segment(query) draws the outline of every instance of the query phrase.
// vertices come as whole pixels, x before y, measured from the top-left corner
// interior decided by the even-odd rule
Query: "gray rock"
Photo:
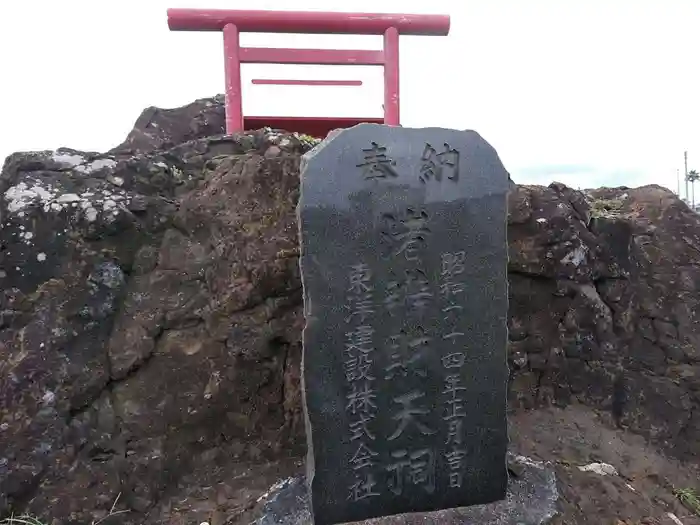
[[[434,128],[414,129],[362,124],[334,134],[306,156],[301,175],[299,220],[305,315],[303,375],[312,506],[318,525],[364,520],[388,514],[425,512],[497,501],[506,494],[507,314],[508,310],[506,229],[508,176],[495,151],[478,133]]]
[[[495,503],[424,513],[419,513],[390,516],[359,522],[365,525],[547,525],[558,514],[557,503],[559,497],[554,470],[547,464],[509,453],[509,469],[511,474],[506,498]],[[273,486],[260,503],[259,517],[250,525],[312,525],[307,486],[303,478],[298,477],[287,479]]]

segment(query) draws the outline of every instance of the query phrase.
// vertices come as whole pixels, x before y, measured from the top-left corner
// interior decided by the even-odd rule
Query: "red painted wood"
[[[168,9],[168,23],[170,30],[193,31],[224,31],[226,94],[226,127],[228,133],[236,133],[248,129],[268,126],[297,131],[320,137],[333,129],[351,126],[361,122],[371,122],[400,125],[399,87],[399,34],[444,36],[450,32],[450,16],[443,15],[366,14],[358,13],[272,11]],[[240,63],[279,63],[335,65],[384,65],[384,118],[359,118],[243,117]],[[240,32],[315,33],[342,34],[369,34],[384,35],[384,51],[253,48],[240,48]],[[259,80],[253,83],[296,85],[361,85],[361,81]]]
[[[239,55],[240,47],[240,39],[239,30],[235,24],[227,24],[224,28],[223,32],[225,65],[225,74],[226,90],[225,94],[226,102],[226,130],[228,134],[238,133],[244,131],[242,100],[240,61]]]
[[[240,48],[240,63],[302,64],[329,65],[384,65],[383,51],[375,50],[343,50],[321,49],[296,49],[274,48]]]
[[[313,79],[303,80],[281,79],[253,79],[251,84],[260,85],[287,85],[320,86],[360,86],[364,83],[360,80],[319,80]]]
[[[413,35],[446,36],[449,32],[451,18],[447,15],[382,14],[333,12],[265,11],[243,10],[189,9],[170,8],[168,12],[168,25],[170,30],[185,31],[222,31],[227,24],[235,24],[240,32],[311,33],[340,34],[365,34],[382,35],[391,27],[395,27],[401,35]]]
[[[392,27],[387,29],[384,35],[384,55],[385,59],[384,74],[384,123],[393,126],[400,126],[399,85],[399,33],[396,28]]]
[[[329,132],[335,129],[346,128],[362,123],[372,123],[381,124],[385,121],[381,118],[355,118],[333,117],[301,117],[247,116],[245,119],[245,129],[250,130],[259,129],[265,127],[280,129],[302,133],[319,138],[325,138]]]

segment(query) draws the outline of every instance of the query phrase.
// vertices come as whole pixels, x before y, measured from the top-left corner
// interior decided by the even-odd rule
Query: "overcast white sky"
[[[451,14],[452,26],[450,37],[401,37],[401,84],[402,124],[410,127],[439,126],[476,130],[495,146],[516,182],[546,184],[556,179],[576,187],[660,184],[676,191],[676,169],[683,169],[683,150],[689,149],[690,168],[700,169],[700,0],[358,0],[343,2],[336,0],[119,0],[6,0],[1,7],[0,56],[0,159],[17,150],[53,149],[62,146],[102,152],[121,142],[146,106],[174,107],[224,91],[221,33],[169,32],[166,22],[166,7],[202,7],[239,9],[322,10]],[[248,114],[374,115],[381,112],[381,85],[376,68],[329,67],[291,69],[299,66],[248,66],[243,103]],[[380,37],[245,35],[244,46],[370,48],[381,46]],[[250,78],[360,78],[364,87],[287,87],[249,86]]]

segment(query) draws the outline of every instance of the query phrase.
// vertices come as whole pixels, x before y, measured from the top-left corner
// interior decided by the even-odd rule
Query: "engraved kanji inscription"
[[[348,278],[349,283],[347,291],[348,293],[348,303],[345,308],[350,312],[345,320],[347,323],[354,322],[366,323],[372,317],[375,312],[373,299],[371,281],[372,275],[368,265],[361,263],[352,266]]]
[[[349,281],[349,286],[347,291],[353,294],[360,295],[371,291],[371,281],[372,275],[369,266],[365,263],[359,263],[352,266],[348,279]]]
[[[372,274],[368,264],[359,263],[351,266],[347,275],[346,302],[345,307],[351,312],[345,319],[346,324],[343,357],[344,375],[348,386],[345,409],[348,415],[348,440],[352,445],[349,454],[348,463],[355,475],[354,481],[349,479],[350,499],[357,501],[379,495],[374,476],[375,458],[379,455],[368,443],[375,442],[376,438],[371,428],[371,423],[375,419],[377,407],[376,401],[377,397],[372,370],[374,347],[373,337],[376,329],[371,324],[374,312]]]
[[[370,381],[365,381],[361,383],[357,382],[352,382],[352,390],[347,396],[347,403],[346,408],[352,415],[356,415],[360,413],[372,413],[372,409],[378,408],[375,402],[377,397],[376,393]]]
[[[459,315],[464,308],[455,301],[464,293],[464,284],[456,278],[466,270],[464,265],[467,252],[461,251],[454,253],[445,253],[441,254],[441,269],[440,296],[448,302],[442,309],[443,313],[453,315]]]
[[[435,453],[430,449],[423,449],[410,452],[404,449],[391,452],[392,463],[385,468],[390,475],[387,484],[390,491],[397,495],[402,495],[405,484],[413,485],[422,487],[427,493],[432,494],[435,490]]]
[[[362,168],[362,173],[366,181],[367,180],[385,179],[388,177],[397,178],[398,174],[395,169],[396,162],[387,156],[387,148],[375,142],[371,142],[371,147],[367,149],[363,149],[363,161],[356,166]]]
[[[447,281],[448,280],[441,282],[440,288],[440,292],[444,299],[451,299],[463,293],[464,287],[461,282]]]
[[[360,439],[366,438],[373,442],[376,438],[375,435],[371,432],[368,425],[374,418],[374,414],[370,413],[359,413],[354,421],[353,419],[349,424],[350,430],[350,440],[353,441]]]
[[[390,351],[390,363],[385,369],[385,379],[392,379],[397,376],[403,377],[407,377],[410,372],[421,377],[427,377],[427,372],[424,367],[420,367],[420,362],[424,352],[428,350],[432,338],[427,333],[423,327],[418,325],[406,325],[400,332],[389,337],[387,345]]]
[[[448,421],[466,417],[464,402],[464,400],[461,393],[465,391],[465,387],[461,386],[461,377],[457,374],[451,374],[446,376],[445,383],[445,388],[442,393],[448,395],[447,401],[446,414],[443,418]]]
[[[374,459],[378,454],[363,443],[360,443],[357,448],[356,452],[351,459],[350,462],[354,470],[358,470],[363,469],[374,466]]]
[[[453,331],[449,333],[444,335],[443,338],[445,340],[454,340],[458,338],[462,337],[466,334],[465,333],[457,330],[453,330]]]
[[[344,362],[344,368],[347,382],[351,382],[363,380],[373,381],[374,377],[370,374],[373,362],[371,354],[374,350],[372,343],[372,336],[375,330],[370,326],[366,325],[362,325],[346,333],[346,354]]]
[[[370,352],[373,350],[372,341],[372,337],[374,333],[374,328],[369,325],[361,325],[346,333],[346,352],[354,353],[355,352]]]
[[[432,128],[418,129],[362,124],[336,132],[304,159],[296,217],[299,224],[299,268],[303,284],[304,307],[297,320],[302,336],[303,425],[307,430],[307,473],[309,518],[319,524],[359,523],[409,513],[426,513],[502,501],[507,486],[507,424],[505,416],[508,380],[507,204],[511,183],[494,150],[477,133]],[[487,477],[479,479],[475,472],[481,468]]]
[[[464,309],[463,305],[451,303],[446,306],[442,308],[442,312],[446,314],[456,315],[460,314]],[[445,318],[449,317],[446,315]]]
[[[393,351],[400,353],[407,356],[411,356],[415,355],[428,347],[432,339],[428,334],[425,328],[419,325],[410,325],[406,324],[397,334],[390,336],[389,341],[389,348]]]
[[[435,430],[430,428],[420,420],[420,417],[430,413],[428,409],[415,406],[416,402],[426,395],[418,391],[414,391],[392,399],[394,403],[400,405],[398,412],[392,415],[392,419],[398,422],[396,430],[387,439],[393,441],[402,435],[407,428],[411,425],[423,435],[431,435],[435,433]]]
[[[364,324],[368,319],[372,317],[375,312],[371,292],[366,293],[352,298],[346,306],[346,309],[350,311],[349,315],[346,318],[346,322],[350,322],[356,320]]]
[[[346,379],[349,382],[364,380],[371,381],[375,379],[371,374],[371,370],[373,361],[367,353],[363,352],[355,356],[347,358],[344,363]]]
[[[447,369],[461,368],[464,364],[466,359],[466,354],[463,352],[454,352],[443,356],[442,361],[443,367]]]
[[[390,315],[403,315],[405,310],[405,314],[410,315],[422,316],[433,297],[427,276],[423,270],[417,268],[405,270],[402,278],[393,279],[387,283],[384,303]]]
[[[384,223],[384,228],[382,232],[383,237],[396,245],[394,256],[404,255],[407,260],[412,261],[418,260],[420,252],[425,250],[431,231],[428,225],[429,219],[428,213],[423,209],[419,207],[410,206],[405,208],[400,214],[388,213],[382,213],[382,219]]]
[[[379,496],[380,494],[376,489],[377,483],[372,473],[368,472],[357,479],[355,483],[351,485],[348,499],[356,502],[375,496]]]
[[[421,354],[415,354],[409,357],[404,357],[397,353],[390,354],[390,364],[385,369],[385,380],[393,379],[396,377],[407,377],[410,372],[420,377],[427,377],[427,371],[423,368],[414,366],[418,362],[419,362],[422,356]]]
[[[459,418],[455,418],[448,421],[448,435],[445,444],[448,445],[457,445],[462,444],[463,426],[463,419]]]
[[[464,474],[464,458],[466,455],[466,450],[454,448],[445,453],[444,456],[448,465],[449,473],[449,488],[461,488]]]
[[[446,450],[444,455],[448,468],[449,488],[461,488],[464,475],[464,458],[467,452],[461,448],[464,434],[464,422],[467,415],[465,397],[467,389],[462,383],[462,376],[460,372],[466,361],[466,355],[464,351],[456,351],[443,355],[442,364],[445,371],[443,391],[444,400],[443,409],[443,418],[447,426]],[[448,341],[455,346],[462,345],[462,338],[466,335],[458,326],[457,321],[463,310],[462,304],[457,303],[464,291],[463,283],[459,280],[459,276],[465,272],[465,263],[466,255],[464,251],[453,253],[441,253],[440,291],[444,304],[442,310],[448,323],[448,330],[442,336],[443,341]]]
[[[450,180],[456,183],[459,179],[459,164],[460,156],[459,152],[447,143],[443,144],[442,148],[438,150],[430,144],[426,143],[421,159],[421,164],[419,178],[423,183],[433,180],[440,182],[444,180]]]
[[[466,252],[464,251],[453,253],[443,253],[441,256],[441,277],[451,279],[463,273],[465,269],[464,264],[465,262]]]
[[[348,278],[348,302],[345,306],[351,313],[345,319],[345,323],[358,322],[365,324],[374,314],[374,304],[372,294],[373,290],[371,285],[372,273],[368,265],[364,263],[360,263],[351,266]]]

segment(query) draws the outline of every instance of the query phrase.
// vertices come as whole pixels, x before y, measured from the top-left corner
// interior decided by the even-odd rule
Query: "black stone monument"
[[[308,447],[308,479],[315,525],[325,525],[409,512],[422,512],[494,502],[505,497],[508,481],[506,462],[507,316],[507,194],[510,179],[495,150],[475,132],[440,129],[412,129],[363,124],[334,133],[303,158],[299,215],[305,317],[303,370],[304,400]]]

